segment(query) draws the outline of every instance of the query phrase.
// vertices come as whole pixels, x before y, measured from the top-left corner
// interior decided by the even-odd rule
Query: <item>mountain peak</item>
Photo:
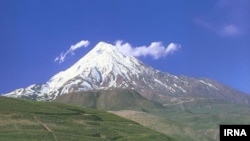
[[[114,52],[119,53],[116,51],[119,51],[118,48],[111,44],[106,42],[100,41],[102,42],[97,43],[97,44],[88,54],[92,52],[94,52],[98,54],[98,55],[102,53],[109,53]]]
[[[77,88],[77,91],[83,91],[97,89],[106,89],[118,86],[120,88],[124,87],[128,85],[132,79],[131,76],[137,76],[145,71],[150,72],[148,71],[152,69],[143,65],[140,61],[133,57],[125,54],[120,51],[117,47],[111,44],[104,42],[98,42],[97,45],[78,61],[68,69],[64,71],[60,72],[52,77],[46,84],[48,85],[50,93],[56,94],[54,98],[58,95],[69,93],[75,91],[71,86],[80,84],[82,88]],[[63,88],[59,93],[58,89],[63,87]],[[120,81],[124,79],[128,81]]]
[[[94,48],[103,49],[106,47],[106,48],[110,47],[108,48],[113,48],[115,47],[111,44],[103,41],[99,41],[101,42],[98,42]]]
[[[99,58],[105,59],[116,56],[121,53],[118,49],[118,48],[111,44],[104,42],[99,42],[91,51],[84,56],[83,57],[82,59],[86,61],[86,59],[83,58],[87,58],[87,60],[92,60],[94,59],[95,60]],[[104,63],[103,61],[106,61],[104,60],[102,61],[100,62]]]
[[[26,97],[38,100],[54,100],[60,95],[83,91],[98,90],[109,90],[117,88],[122,89],[131,89],[135,90],[148,99],[154,99],[163,103],[176,102],[175,98],[184,97],[198,97],[202,96],[207,99],[216,98],[227,99],[227,100],[237,101],[241,103],[249,103],[250,99],[243,95],[236,100],[234,96],[237,93],[213,81],[195,79],[182,76],[176,76],[164,73],[147,66],[132,56],[126,54],[121,51],[114,45],[104,42],[99,42],[94,48],[73,65],[67,69],[58,73],[45,83],[40,85],[31,85],[26,88],[22,88],[7,94],[4,96],[17,97]],[[193,101],[193,98],[189,99]]]

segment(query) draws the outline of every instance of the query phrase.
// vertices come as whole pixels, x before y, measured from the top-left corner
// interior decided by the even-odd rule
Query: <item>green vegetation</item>
[[[59,103],[51,102],[44,102],[30,101],[11,98],[4,97],[0,97],[0,141],[77,141],[81,140],[92,141],[107,141],[111,140],[120,141],[137,141],[156,141],[168,141],[175,140],[168,136],[144,127],[137,123],[117,116],[103,111],[98,111],[93,109],[89,109],[72,106]]]
[[[114,113],[120,116],[137,122],[146,127],[150,128],[154,130],[173,137],[178,140],[189,141],[219,141],[219,124],[250,124],[250,106],[210,99],[198,99],[200,100],[195,100],[184,102],[177,104],[169,104],[166,109],[157,114],[139,112],[130,110],[112,111]]]

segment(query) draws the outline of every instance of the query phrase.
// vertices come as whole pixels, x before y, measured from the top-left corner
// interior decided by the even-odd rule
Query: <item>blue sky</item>
[[[248,0],[235,1],[236,0],[209,0],[205,1],[195,0],[156,0],[152,1],[138,0],[133,1],[119,0],[111,0],[107,1],[99,0],[76,0],[72,1],[66,0],[26,0],[22,1],[14,0],[0,0],[0,67],[0,93],[6,93],[21,87],[26,87],[31,84],[45,82],[52,76],[58,72],[67,68],[84,55],[100,41],[105,41],[111,43],[121,40],[125,43],[129,43],[130,47],[149,47],[152,42],[160,43],[161,47],[168,47],[172,42],[180,47],[172,53],[166,54],[158,58],[149,55],[143,56],[138,56],[139,59],[151,66],[162,71],[178,75],[185,75],[198,78],[203,77],[211,78],[244,92],[250,93],[250,3]],[[55,62],[55,58],[63,52],[64,53],[82,40],[89,41],[89,45],[85,47],[79,48],[68,54],[63,62]]]

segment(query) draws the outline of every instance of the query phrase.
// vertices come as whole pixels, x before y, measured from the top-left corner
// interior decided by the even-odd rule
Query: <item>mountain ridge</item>
[[[166,72],[162,72],[146,65],[134,57],[122,52],[114,45],[100,41],[96,46],[69,68],[54,75],[48,81],[41,85],[35,84],[31,85],[26,88],[18,89],[3,96],[26,98],[41,101],[48,101],[55,100],[58,96],[71,93],[94,90],[108,90],[116,88],[129,89],[135,90],[147,99],[159,102],[163,104],[177,102],[176,99],[195,98],[203,97],[228,100],[228,101],[250,105],[250,100],[249,96],[210,79],[198,79],[190,77],[173,75]]]

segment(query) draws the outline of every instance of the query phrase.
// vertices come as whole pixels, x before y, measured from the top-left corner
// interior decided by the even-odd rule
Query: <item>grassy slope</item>
[[[99,111],[92,109],[88,109],[71,106],[52,102],[43,102],[29,101],[23,100],[4,97],[0,97],[0,141],[70,141],[86,140],[90,141],[93,140],[97,141],[114,140],[120,141],[125,140],[131,140],[135,141],[138,140],[142,141],[153,140],[161,141],[174,140],[167,136],[144,127],[136,123],[129,120],[124,119],[109,113],[103,111]]]
[[[123,110],[119,111],[109,111],[112,113],[116,114],[120,116],[137,122],[146,127],[148,127],[156,131],[169,135],[177,140],[186,141],[210,141],[210,139],[204,136],[199,134],[200,133],[196,131],[190,127],[176,121],[172,120],[159,116],[154,115],[147,113],[138,111],[126,110]]]
[[[127,110],[117,111],[111,111],[120,116],[137,122],[145,126],[155,130],[162,133],[169,135],[179,140],[192,141],[200,141],[219,140],[219,124],[250,124],[250,107],[245,105],[229,103],[228,102],[212,100],[202,99],[196,101],[192,101],[185,103],[170,105],[167,106],[167,108],[157,115],[152,115],[152,114]]]
[[[198,100],[185,103],[184,103],[177,105],[167,106],[167,110],[164,114],[165,117],[168,117],[169,120],[173,120],[176,121],[181,122],[186,126],[188,126],[206,136],[210,138],[215,140],[219,140],[219,125],[222,124],[249,124],[250,122],[250,107],[246,105],[244,105],[222,101],[216,100],[210,100],[205,99],[201,100]]]

